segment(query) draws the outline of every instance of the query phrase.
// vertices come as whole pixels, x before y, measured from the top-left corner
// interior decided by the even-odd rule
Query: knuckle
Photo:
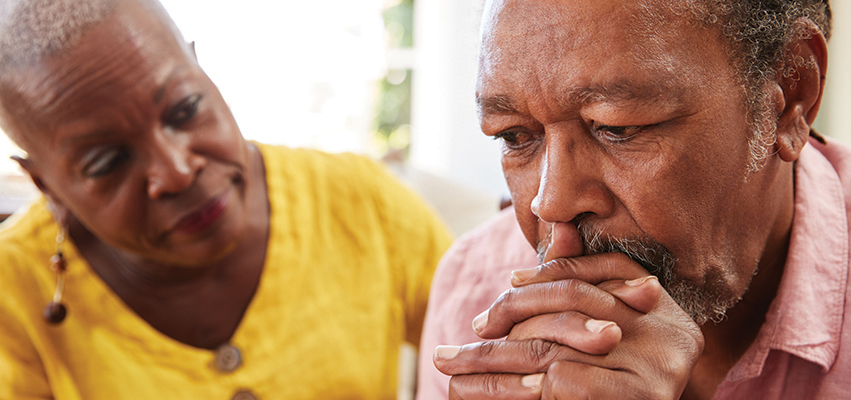
[[[575,293],[582,290],[581,281],[574,279],[564,279],[566,280],[557,281],[552,283],[552,286],[556,289],[558,294],[566,300],[570,300]]]
[[[448,393],[448,398],[451,400],[467,400],[471,398],[469,393],[469,380],[468,376],[452,376],[449,382]]]
[[[555,296],[547,293],[542,301],[556,301],[564,307],[574,310],[581,311],[585,311],[584,305],[591,294],[592,286],[584,281],[573,279],[569,279],[552,283]],[[610,304],[605,305],[610,307]]]
[[[682,326],[677,336],[674,341],[675,347],[681,355],[682,354],[696,358],[703,352],[704,344],[704,339],[700,328],[689,319],[687,322],[686,326]]]
[[[605,253],[605,268],[613,273],[616,271],[623,269],[624,264],[635,264],[636,262],[626,254],[622,252],[618,251],[618,252]]]
[[[505,386],[501,374],[478,374],[476,375],[457,375],[450,378],[448,390],[448,398],[452,400],[494,399],[505,398]]]
[[[579,277],[579,267],[577,261],[571,258],[558,258],[547,264],[547,268],[551,274],[551,275],[559,277],[563,279],[569,279]]]
[[[517,293],[516,289],[512,288],[505,291],[500,295],[495,304],[496,305],[504,305],[504,304],[513,302],[515,298]]]
[[[538,339],[531,339],[529,342],[525,356],[532,365],[548,365],[553,358],[557,348],[555,343],[546,340]]]
[[[549,396],[546,398],[555,400],[564,399],[562,400],[572,399],[590,399],[592,398],[587,385],[577,384],[571,379],[575,376],[574,371],[570,366],[568,362],[558,361],[551,364],[547,370],[545,384],[545,391]]]
[[[500,294],[496,300],[491,307],[491,311],[498,313],[503,312],[503,310],[510,309],[511,305],[515,300],[517,296],[516,289],[509,289]]]
[[[645,384],[643,389],[639,392],[638,399],[654,400],[672,400],[680,398],[677,391],[673,385]]]
[[[498,396],[502,392],[502,388],[500,382],[499,375],[491,374],[487,375],[484,375],[482,382],[482,388],[485,394],[489,397],[493,397]]]
[[[703,352],[705,341],[702,330],[697,325],[692,323],[689,327],[688,331],[695,347],[695,352],[699,354]]]
[[[689,337],[685,335],[678,335],[678,338],[667,338],[670,344],[669,351],[663,352],[656,352],[653,358],[651,365],[657,365],[657,372],[663,380],[675,384],[683,379],[687,379],[691,372],[700,354],[698,345]],[[667,386],[663,385],[655,388],[659,392],[654,398],[669,398],[664,390]]]
[[[497,349],[498,343],[494,341],[486,341],[478,344],[475,348],[475,352],[478,357],[485,358],[490,357]]]

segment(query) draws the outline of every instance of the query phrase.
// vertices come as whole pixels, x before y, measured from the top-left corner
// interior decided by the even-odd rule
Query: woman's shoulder
[[[378,160],[366,155],[349,152],[334,153],[310,148],[291,148],[283,146],[261,144],[257,143],[263,157],[266,170],[266,180],[271,192],[296,193],[300,196],[317,196],[330,195],[336,204],[336,196],[346,197],[355,196],[382,197],[382,193],[396,193],[399,189],[398,179]]]
[[[0,257],[4,257],[9,252],[15,250],[24,250],[43,246],[45,239],[52,240],[57,228],[53,220],[45,199],[41,197],[22,207],[0,224]]]
[[[44,199],[38,199],[20,209],[0,225],[0,292],[6,293],[11,296],[18,291],[33,290],[34,284],[48,278],[50,258],[56,249],[56,234],[58,229],[53,220]]]
[[[322,150],[310,148],[297,148],[280,145],[274,145],[252,142],[257,146],[263,157],[266,168],[272,171],[283,169],[291,171],[309,172],[315,174],[327,173],[332,174],[349,174],[358,173],[363,169],[382,169],[380,163],[368,155],[349,152],[327,152]]]

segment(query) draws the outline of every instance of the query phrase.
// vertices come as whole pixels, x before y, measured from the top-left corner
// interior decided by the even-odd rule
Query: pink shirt
[[[851,399],[851,292],[848,287],[849,265],[849,208],[851,204],[851,149],[837,143],[825,146],[811,139],[810,146],[805,147],[795,168],[796,179],[795,212],[788,255],[777,296],[773,301],[756,340],[728,373],[713,399],[773,400],[788,399]],[[507,209],[458,240],[443,258],[434,279],[420,350],[418,400],[446,399],[449,378],[436,370],[432,362],[432,353],[437,344],[458,345],[481,341],[472,330],[471,321],[510,286],[510,270],[537,266],[535,254],[517,226],[512,209]]]

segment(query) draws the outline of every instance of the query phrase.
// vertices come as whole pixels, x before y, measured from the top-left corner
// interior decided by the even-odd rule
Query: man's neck
[[[777,292],[782,276],[787,256],[794,213],[794,188],[793,179],[790,173],[788,187],[783,189],[779,198],[780,207],[758,264],[757,270],[740,301],[726,313],[724,320],[719,323],[709,322],[702,327],[705,341],[704,351],[693,371],[692,376],[681,399],[711,399],[718,385],[722,383],[727,374],[755,341]]]

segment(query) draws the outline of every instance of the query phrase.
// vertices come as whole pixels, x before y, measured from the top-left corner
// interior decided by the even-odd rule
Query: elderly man
[[[492,0],[483,18],[477,99],[483,133],[504,140],[503,165],[522,235],[538,252],[540,266],[535,268],[531,250],[520,250],[506,214],[453,245],[435,279],[422,349],[437,348],[432,359],[439,371],[451,376],[449,398],[478,398],[831,399],[851,397],[851,308],[848,304],[849,220],[845,212],[851,204],[851,151],[837,143],[827,143],[809,128],[819,109],[827,63],[830,11],[826,1],[645,0]],[[508,269],[513,269],[510,289],[473,321],[473,329],[481,339],[508,338],[456,347],[474,338],[456,334],[485,296],[508,288]],[[445,381],[423,364],[420,398],[446,397]]]

